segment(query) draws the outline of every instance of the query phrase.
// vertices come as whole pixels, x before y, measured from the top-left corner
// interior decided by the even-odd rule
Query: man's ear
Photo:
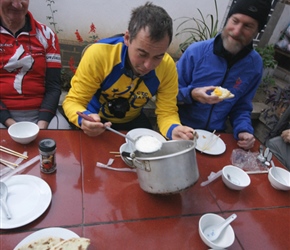
[[[124,35],[124,42],[127,47],[130,43],[130,35],[128,30],[127,30]]]

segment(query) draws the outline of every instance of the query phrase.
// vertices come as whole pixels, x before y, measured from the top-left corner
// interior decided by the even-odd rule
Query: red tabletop
[[[220,178],[204,187],[199,186],[212,171],[216,172],[231,163],[230,157],[233,149],[237,148],[236,142],[231,134],[221,134],[221,139],[226,143],[226,152],[220,155],[214,156],[201,153],[197,151],[197,159],[200,178],[196,184],[180,193],[166,196],[150,194],[143,191],[139,185],[137,174],[133,172],[119,172],[100,168],[96,166],[97,161],[106,164],[110,158],[115,158],[112,167],[119,168],[129,168],[120,157],[115,157],[109,151],[119,151],[119,147],[124,143],[124,138],[108,131],[95,138],[88,137],[82,131],[74,130],[42,130],[35,141],[27,145],[22,145],[10,140],[6,129],[0,129],[1,145],[20,152],[27,151],[30,159],[38,154],[38,142],[45,138],[53,138],[57,144],[56,158],[57,164],[57,171],[52,174],[41,174],[38,162],[29,167],[21,173],[40,177],[48,183],[52,191],[52,201],[47,210],[36,220],[19,228],[0,230],[0,250],[12,249],[24,238],[37,230],[49,227],[63,227],[75,232],[80,236],[90,238],[91,242],[89,249],[180,249],[208,249],[199,236],[198,231],[198,221],[203,214],[211,212],[219,214],[225,218],[234,212],[239,217],[231,224],[236,236],[234,244],[229,249],[290,249],[290,192],[279,191],[274,189],[269,183],[267,174],[260,174],[250,175],[251,183],[246,189],[239,191],[234,191],[227,188]],[[0,154],[4,159],[15,162],[15,156]],[[258,151],[259,144],[257,141],[252,151]],[[276,166],[283,166],[278,161],[274,159]]]

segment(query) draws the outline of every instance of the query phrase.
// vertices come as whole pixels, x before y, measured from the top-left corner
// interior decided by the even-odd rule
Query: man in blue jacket
[[[263,65],[262,59],[258,53],[253,49],[253,40],[266,23],[271,6],[271,0],[238,0],[231,9],[228,16],[227,22],[222,32],[213,39],[194,43],[188,47],[181,57],[177,64],[179,83],[179,92],[178,97],[179,109],[179,113],[182,124],[197,129],[204,129],[210,131],[224,131],[226,128],[226,122],[229,117],[233,130],[234,138],[238,141],[238,146],[245,149],[249,149],[253,147],[255,140],[253,135],[254,131],[251,122],[252,101],[262,77]],[[211,95],[211,93],[218,85],[229,90],[235,97],[221,100],[218,96]]]

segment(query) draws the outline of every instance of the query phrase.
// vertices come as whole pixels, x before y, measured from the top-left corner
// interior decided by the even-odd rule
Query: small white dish
[[[245,171],[238,167],[231,165],[226,165],[222,170],[222,179],[225,185],[229,188],[235,190],[241,190],[250,185],[251,181],[249,176]]]
[[[198,136],[197,142],[196,149],[203,152],[201,153],[203,153],[211,155],[219,155],[225,152],[226,148],[226,146],[222,139],[220,138],[216,135],[208,131],[199,129],[195,129],[199,137]],[[203,147],[208,143],[210,139],[215,140],[214,144],[210,146],[210,148],[206,150],[203,151]]]
[[[23,144],[27,144],[35,140],[39,132],[39,128],[38,125],[32,122],[17,122],[19,123],[15,123],[8,128],[8,133],[12,139],[16,142]]]
[[[72,238],[79,238],[79,236],[77,234],[70,230],[64,228],[54,227],[50,227],[52,228],[47,228],[40,230],[37,231],[29,235],[20,242],[17,245],[14,249],[15,250],[31,242],[38,240],[42,238],[49,237],[59,237],[65,240]]]
[[[205,244],[213,249],[225,249],[231,246],[234,242],[235,238],[235,234],[233,229],[231,225],[228,225],[223,231],[219,237],[219,238],[214,241],[209,241],[204,232],[205,229],[212,225],[216,225],[220,224],[226,220],[222,217],[218,215],[211,213],[207,213],[202,216],[199,221],[199,234],[202,240]]]
[[[286,191],[290,190],[290,172],[280,167],[271,167],[268,173],[268,179],[274,189],[281,190]]]

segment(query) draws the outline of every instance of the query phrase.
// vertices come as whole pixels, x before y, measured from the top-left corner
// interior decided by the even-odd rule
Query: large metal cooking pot
[[[156,152],[148,154],[136,151],[132,158],[133,164],[136,168],[140,186],[144,191],[155,194],[168,194],[177,193],[193,185],[199,179],[199,173],[196,158],[195,145],[196,147],[196,140],[193,141],[189,140],[177,140],[171,141],[164,142],[160,150]]]

